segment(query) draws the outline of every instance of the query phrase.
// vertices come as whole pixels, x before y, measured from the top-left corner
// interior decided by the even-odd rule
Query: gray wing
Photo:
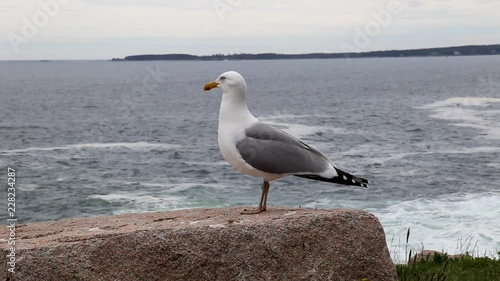
[[[245,137],[236,143],[236,147],[244,160],[256,169],[269,173],[278,174],[318,174],[328,169],[331,165],[329,159],[317,150],[285,132],[264,123],[259,122],[245,130]]]

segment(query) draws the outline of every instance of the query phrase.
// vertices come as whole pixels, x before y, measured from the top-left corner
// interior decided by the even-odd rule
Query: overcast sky
[[[271,1],[253,0],[83,0],[0,0],[0,60],[39,59],[106,59],[136,54],[188,53],[201,55],[217,53],[268,52],[288,53],[339,52],[346,48],[355,48],[361,51],[431,47],[476,44],[500,44],[500,1],[494,0],[349,0],[323,0]]]

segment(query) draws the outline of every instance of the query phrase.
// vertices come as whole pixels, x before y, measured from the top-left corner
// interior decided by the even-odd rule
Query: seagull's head
[[[222,73],[215,81],[209,82],[204,85],[204,91],[208,91],[214,88],[220,88],[224,94],[236,93],[240,93],[244,94],[246,91],[246,82],[242,75],[237,72],[233,71],[227,71],[229,72]]]

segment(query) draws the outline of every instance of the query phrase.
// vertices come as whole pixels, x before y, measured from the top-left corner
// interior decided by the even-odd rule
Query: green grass
[[[476,281],[500,281],[500,260],[487,257],[473,257],[467,254],[463,257],[454,259],[450,258],[445,254],[436,254],[434,256],[410,263],[410,265],[396,265],[398,280],[405,281],[421,280],[422,281]]]
[[[462,256],[457,258],[448,256],[447,254],[436,254],[432,256],[423,257],[417,261],[411,250],[407,257],[407,263],[396,265],[398,280],[403,281],[484,281],[500,281],[500,252],[498,252],[499,258],[481,257],[475,257],[467,252]],[[410,229],[408,229],[406,237],[406,246],[408,244],[410,233]],[[467,241],[465,249],[469,247],[471,238],[464,241]],[[461,242],[460,249],[464,249],[463,245]]]

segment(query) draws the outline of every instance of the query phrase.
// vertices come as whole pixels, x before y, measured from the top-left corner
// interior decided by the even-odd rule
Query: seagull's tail
[[[368,188],[369,183],[366,179],[355,176],[336,168],[335,168],[338,175],[332,178],[327,178],[317,175],[296,175],[296,176],[309,179],[340,184],[354,186],[358,186]]]

